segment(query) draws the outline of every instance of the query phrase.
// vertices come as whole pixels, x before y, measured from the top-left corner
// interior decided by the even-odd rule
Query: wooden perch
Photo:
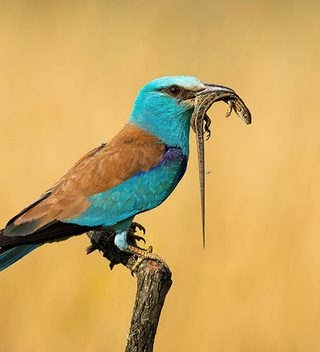
[[[168,267],[161,262],[151,259],[144,259],[134,272],[137,278],[137,289],[135,302],[132,315],[129,333],[127,339],[126,352],[152,352],[159,319],[166,295],[171,287],[171,273]],[[134,266],[138,259],[137,255],[132,254],[121,251],[114,245],[114,235],[104,231],[91,231],[88,235],[91,241],[91,245],[87,250],[88,254],[97,249],[102,252],[104,257],[110,261],[110,268],[117,264],[121,264],[125,266],[132,272]]]

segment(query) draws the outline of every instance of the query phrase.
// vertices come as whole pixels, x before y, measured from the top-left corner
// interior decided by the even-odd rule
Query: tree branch
[[[130,329],[127,339],[126,352],[152,352],[158,324],[162,308],[164,304],[165,298],[172,284],[170,270],[164,263],[151,259],[145,259],[135,270],[135,274],[137,278],[137,289],[135,302],[132,315]],[[111,270],[115,264],[121,264],[128,268],[131,272],[139,258],[137,255],[124,252],[119,250],[114,244],[114,235],[105,231],[91,231],[88,235],[91,241],[91,245],[87,250],[88,254],[97,249],[102,252],[103,256],[109,260]]]

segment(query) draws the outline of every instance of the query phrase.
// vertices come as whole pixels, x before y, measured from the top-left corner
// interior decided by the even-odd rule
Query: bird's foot
[[[145,239],[142,237],[135,234],[138,230],[142,231],[144,236],[145,235],[146,231],[143,225],[140,224],[136,222],[132,222],[132,223],[129,229],[128,228],[127,236],[128,242],[132,245],[137,247],[137,248],[141,248],[137,246],[137,241],[142,241],[145,243],[146,243]]]
[[[153,249],[151,245],[145,250],[135,246],[129,245],[126,250],[126,252],[139,256],[131,270],[131,274],[133,275],[137,270],[140,265],[145,259],[149,259],[160,262],[161,263],[165,266],[168,267],[167,263],[159,256],[157,254],[153,253]]]

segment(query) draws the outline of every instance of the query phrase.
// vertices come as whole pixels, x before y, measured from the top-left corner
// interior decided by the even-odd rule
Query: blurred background
[[[224,117],[227,106],[222,103],[216,104],[209,113],[213,120],[213,136],[206,144],[207,176],[207,248],[202,250],[199,193],[196,152],[193,133],[191,137],[191,155],[188,172],[174,193],[161,207],[135,218],[147,228],[147,240],[170,265],[174,283],[166,301],[156,338],[155,351],[216,351],[223,352],[244,351],[320,351],[320,161],[319,118],[320,4],[315,1],[141,1],[44,1],[0,0],[0,157],[2,168],[0,175],[0,226],[4,226],[7,220],[36,198],[59,178],[87,151],[112,137],[127,122],[137,91],[149,80],[162,75],[194,75],[206,82],[221,84],[234,88],[246,102],[253,114],[253,124],[246,127],[234,113],[227,121]],[[0,350],[8,352],[67,351],[123,351],[137,284],[125,268],[117,267],[110,271],[106,261],[97,253],[86,256],[87,237],[83,236],[62,243],[44,246],[0,274]]]

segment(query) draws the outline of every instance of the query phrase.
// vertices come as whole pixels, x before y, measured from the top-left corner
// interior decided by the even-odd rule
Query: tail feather
[[[38,247],[42,245],[40,244],[31,244],[29,245],[22,245],[9,249],[1,254],[0,255],[0,271],[4,270],[5,269]]]
[[[74,224],[55,221],[28,235],[24,236],[7,236],[4,234],[4,230],[0,230],[0,272],[35,249],[43,244],[63,240],[75,235],[81,234],[93,229],[97,229],[99,227],[91,227],[81,226]]]

